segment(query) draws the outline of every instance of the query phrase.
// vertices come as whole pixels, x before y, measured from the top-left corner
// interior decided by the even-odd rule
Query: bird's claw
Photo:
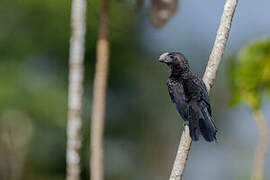
[[[188,121],[184,121],[183,127],[183,131],[185,131],[185,126],[189,126],[189,122]]]

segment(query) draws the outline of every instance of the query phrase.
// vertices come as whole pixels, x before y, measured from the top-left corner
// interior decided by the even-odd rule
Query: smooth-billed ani
[[[159,61],[168,65],[171,70],[171,74],[168,79],[167,84],[169,93],[172,101],[176,106],[176,108],[180,115],[183,119],[185,124],[189,126],[190,132],[190,137],[196,142],[199,138],[200,133],[204,138],[205,140],[210,142],[216,140],[216,133],[217,131],[214,123],[211,117],[211,106],[209,101],[208,92],[206,87],[203,81],[196,75],[191,71],[187,60],[183,54],[175,52],[165,53],[160,56]]]

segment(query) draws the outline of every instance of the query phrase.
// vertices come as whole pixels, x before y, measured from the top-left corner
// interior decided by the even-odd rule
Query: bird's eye
[[[178,60],[177,59],[175,56],[171,56],[171,59],[174,61]]]

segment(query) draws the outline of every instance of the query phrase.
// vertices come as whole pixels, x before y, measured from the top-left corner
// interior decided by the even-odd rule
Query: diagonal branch
[[[100,22],[99,26],[99,30],[97,46],[97,58],[95,74],[94,79],[93,102],[92,112],[91,137],[91,161],[90,159],[91,180],[103,180],[103,138],[104,125],[105,109],[105,105],[107,78],[108,71],[109,51],[108,28],[108,18],[109,0],[101,0]]]
[[[215,78],[218,67],[222,58],[228,37],[231,26],[231,24],[235,9],[237,5],[238,0],[227,0],[225,4],[224,8],[219,27],[217,33],[215,42],[211,53],[209,59],[203,79],[207,87],[208,91],[209,91],[212,86],[213,82]],[[178,180],[182,177],[185,166],[188,156],[190,148],[192,141],[189,135],[189,127],[185,125],[185,129],[181,137],[180,143],[178,149],[174,164],[169,180]]]
[[[67,164],[67,180],[80,180],[80,159],[81,137],[81,129],[82,121],[81,117],[82,109],[83,80],[83,63],[84,57],[85,31],[86,27],[85,23],[86,15],[86,0],[72,0],[71,26],[70,50],[69,65],[69,84],[68,107],[67,135],[67,150],[66,154]]]

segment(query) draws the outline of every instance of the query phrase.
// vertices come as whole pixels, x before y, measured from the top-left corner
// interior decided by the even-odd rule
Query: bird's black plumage
[[[173,103],[175,103],[177,110],[184,121],[189,127],[190,131],[190,135],[193,140],[197,141],[201,133],[205,140],[210,142],[216,140],[216,134],[217,130],[211,116],[211,107],[208,95],[207,89],[203,81],[196,75],[192,72],[190,70],[188,62],[184,55],[180,53],[173,52],[171,53],[165,53],[160,56],[159,61],[167,64],[171,69],[171,74],[168,79],[167,83],[169,94]]]

